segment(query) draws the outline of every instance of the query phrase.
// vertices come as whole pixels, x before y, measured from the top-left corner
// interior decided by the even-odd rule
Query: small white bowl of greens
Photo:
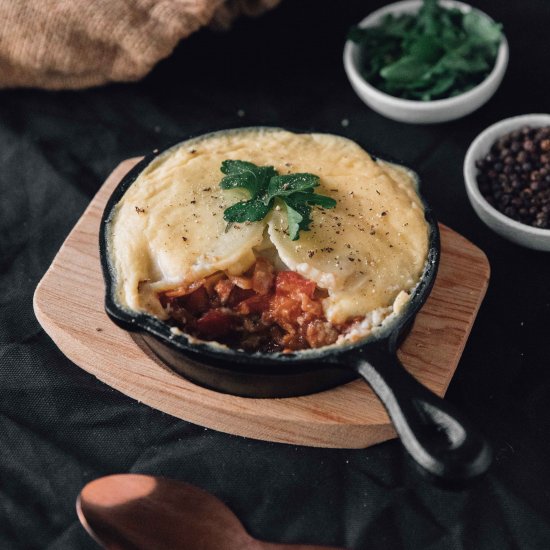
[[[410,123],[438,123],[456,119],[471,113],[487,102],[499,87],[507,67],[509,52],[507,42],[500,25],[484,13],[464,3],[452,0],[407,0],[387,5],[372,13],[350,30],[344,51],[344,66],[351,85],[362,100],[375,111],[394,120]]]

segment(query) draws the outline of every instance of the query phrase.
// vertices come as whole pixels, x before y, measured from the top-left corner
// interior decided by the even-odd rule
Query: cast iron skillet
[[[399,344],[432,289],[440,258],[440,244],[438,226],[430,208],[424,202],[426,219],[430,229],[428,259],[423,275],[406,308],[393,322],[356,344],[289,354],[275,353],[252,353],[229,349],[214,343],[198,341],[183,334],[173,335],[168,324],[150,315],[130,310],[117,303],[115,277],[108,254],[109,223],[115,206],[140,173],[154,158],[167,149],[149,156],[140,162],[124,177],[111,196],[103,214],[100,231],[100,255],[106,286],[105,309],[110,318],[123,329],[139,332],[152,351],[171,369],[198,384],[222,392],[241,396],[261,398],[288,397],[318,392],[339,385],[359,376],[367,381],[385,406],[403,445],[417,463],[436,481],[451,484],[459,484],[483,474],[490,465],[492,454],[487,442],[468,421],[447,402],[442,400],[418,382],[403,368],[395,353]]]

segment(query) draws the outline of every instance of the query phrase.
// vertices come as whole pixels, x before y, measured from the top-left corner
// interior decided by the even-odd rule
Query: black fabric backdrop
[[[548,86],[550,6],[546,0],[476,4],[504,23],[511,50],[510,66],[501,89],[483,109],[460,121],[434,126],[404,125],[381,118],[361,103],[348,84],[340,61],[346,28],[377,7],[381,2],[289,1],[257,21],[241,21],[230,33],[201,32],[183,43],[142,82],[80,92],[2,91],[0,98],[0,548],[92,549],[96,547],[78,524],[74,506],[79,489],[91,479],[117,471],[159,474],[185,480],[210,491],[230,505],[253,535],[269,541],[335,544],[357,549],[550,549],[550,372],[550,255],[518,247],[496,236],[479,221],[467,200],[462,177],[462,161],[469,142],[486,126],[509,115],[550,111]],[[122,159],[142,154],[190,134],[218,128],[256,124],[279,125],[339,133],[403,161],[422,173],[424,193],[441,220],[466,236],[486,252],[493,268],[489,290],[447,397],[470,416],[489,437],[496,453],[490,475],[466,491],[450,492],[427,485],[409,466],[397,440],[363,450],[326,450],[260,442],[223,434],[181,421],[137,403],[94,379],[64,357],[41,328],[32,313],[32,293],[63,241],[106,176]]]

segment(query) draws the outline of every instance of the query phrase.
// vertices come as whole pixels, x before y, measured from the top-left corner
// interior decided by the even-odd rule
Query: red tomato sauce
[[[258,258],[253,267],[241,277],[218,273],[187,286],[160,293],[159,299],[168,312],[173,323],[184,332],[204,340],[214,340],[234,348],[263,352],[294,351],[324,346],[334,343],[345,327],[333,325],[327,321],[323,313],[322,300],[326,295],[315,283],[292,271],[275,272],[272,264],[264,258]]]

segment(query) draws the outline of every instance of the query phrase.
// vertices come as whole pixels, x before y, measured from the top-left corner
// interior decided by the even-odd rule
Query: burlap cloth
[[[149,72],[156,63],[170,54],[180,40],[206,25],[227,29],[235,17],[241,14],[254,16],[277,5],[280,0],[0,0],[0,87],[38,87],[52,89],[89,87],[112,81],[130,81],[139,79]]]

